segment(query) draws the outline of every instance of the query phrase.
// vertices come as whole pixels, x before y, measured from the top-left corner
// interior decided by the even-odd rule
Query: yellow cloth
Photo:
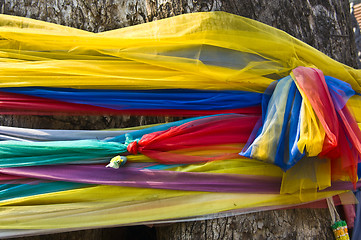
[[[37,229],[87,227],[127,224],[164,219],[181,218],[192,216],[198,216],[236,209],[249,208],[267,206],[290,205],[302,203],[297,194],[282,195],[278,194],[255,194],[233,193],[209,193],[151,189],[130,188],[111,186],[98,186],[41,195],[1,202],[0,209],[0,229]],[[342,191],[335,191],[312,194],[307,199],[317,200],[342,193]]]
[[[273,81],[288,75],[292,69],[298,66],[314,66],[322,70],[325,75],[329,75],[350,83],[355,90],[360,91],[360,72],[333,60],[317,50],[281,31],[256,21],[223,12],[209,12],[182,15],[149,23],[101,33],[93,33],[53,24],[14,16],[0,15],[0,32],[2,39],[0,43],[0,87],[37,86],[87,88],[136,89],[183,88],[206,89],[231,89],[261,92]]]

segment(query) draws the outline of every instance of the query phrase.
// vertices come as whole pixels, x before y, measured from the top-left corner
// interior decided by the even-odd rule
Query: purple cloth
[[[338,181],[334,181],[336,182],[332,182],[331,187],[329,187],[323,190],[324,191],[329,191],[346,190],[354,190],[354,185],[350,182]],[[356,183],[356,188],[361,188],[361,183],[360,181]]]
[[[179,190],[198,191],[218,192],[263,193],[267,194],[272,193],[280,193],[281,178],[274,177],[247,175],[209,173],[187,172],[163,171],[156,170],[142,169],[126,167],[118,169],[105,168],[104,166],[94,165],[57,165],[55,166],[40,166],[7,168],[0,168],[0,173],[26,177],[31,178],[43,179],[57,181],[63,181],[93,184],[112,185],[132,187],[154,188]]]

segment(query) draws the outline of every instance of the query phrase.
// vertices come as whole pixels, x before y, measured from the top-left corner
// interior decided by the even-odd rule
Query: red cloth
[[[165,131],[156,132],[144,135],[138,143],[134,142],[128,145],[128,152],[135,154],[140,153],[158,161],[164,163],[187,163],[226,159],[239,157],[238,153],[222,153],[217,155],[201,156],[192,156],[175,153],[170,153],[169,151],[191,148],[206,149],[211,149],[211,146],[237,143],[241,145],[246,143],[256,123],[260,118],[257,116],[248,116],[237,114],[219,115],[205,118],[189,122],[179,126],[171,128]]]

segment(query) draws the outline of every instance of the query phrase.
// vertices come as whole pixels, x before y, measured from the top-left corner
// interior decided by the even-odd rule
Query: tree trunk
[[[185,13],[204,11],[224,11],[254,19],[283,30],[318,49],[334,59],[353,67],[357,67],[355,44],[351,23],[348,0],[219,0],[209,1],[203,0],[197,1],[175,0],[86,0],[70,1],[66,0],[0,0],[1,12],[7,14],[28,17],[91,31],[98,32],[138,24]],[[278,239],[282,238],[299,239],[332,239],[332,233],[329,227],[330,221],[328,210],[296,209],[298,210],[280,210],[248,214],[234,217],[175,224],[157,228],[157,239]],[[37,128],[82,129],[99,129],[117,127],[128,127],[143,124],[173,120],[173,118],[117,116],[85,116],[81,117],[59,116],[15,116],[5,115],[0,117],[1,125]],[[98,232],[110,230],[91,230],[85,231],[71,234],[78,239],[89,239],[89,233],[96,238],[107,238],[104,234]],[[122,236],[120,228],[112,230],[116,238]],[[69,239],[69,235],[63,234],[58,234],[55,239]]]
[[[175,240],[199,240],[220,239],[225,240],[242,239],[246,240],[253,239],[333,239],[333,234],[329,227],[331,221],[329,215],[329,211],[325,209],[290,209],[286,210],[278,210],[259,212],[232,217],[193,222],[179,223],[157,228],[157,239],[162,240],[174,239]]]

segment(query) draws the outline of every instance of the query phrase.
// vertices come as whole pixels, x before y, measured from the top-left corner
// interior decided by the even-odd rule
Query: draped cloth
[[[360,152],[361,95],[360,72],[333,60],[317,50],[281,31],[250,19],[221,12],[187,14],[131,27],[100,33],[94,33],[20,17],[0,15],[0,114],[74,114],[121,114],[199,116],[174,122],[145,127],[140,129],[122,129],[114,132],[70,131],[0,128],[0,229],[44,230],[71,229],[201,219],[289,207],[346,193],[354,187],[358,187]],[[106,162],[118,155],[127,158],[127,163],[119,169],[105,168]]]
[[[251,138],[246,148],[242,151],[241,155],[272,163],[286,171],[292,167],[305,156],[312,157],[317,156],[331,160],[331,174],[333,179],[339,179],[343,176],[348,176],[354,184],[358,181],[357,168],[361,155],[361,133],[355,120],[347,108],[346,103],[355,93],[349,84],[331,77],[325,77],[320,70],[302,67],[294,69],[291,76],[281,79],[275,88],[268,102],[264,101],[266,112],[262,116],[262,125]],[[329,171],[326,167],[325,171]]]
[[[349,83],[359,93],[361,89],[358,78],[359,71],[346,66],[333,60],[315,49],[283,32],[256,21],[222,12],[187,14],[130,27],[99,33],[94,33],[20,17],[0,15],[0,33],[2,37],[0,48],[0,103],[0,114],[122,114],[175,115],[194,116],[224,113],[257,113],[262,95],[269,85],[284,77],[288,76],[293,69],[299,66],[313,66],[323,71],[323,73]]]

